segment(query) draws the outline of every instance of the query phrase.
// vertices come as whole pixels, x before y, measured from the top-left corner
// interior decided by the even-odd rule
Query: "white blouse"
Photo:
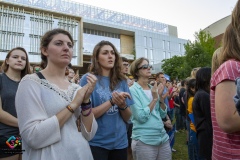
[[[20,133],[22,137],[22,142],[23,156],[23,160],[61,160],[91,160],[93,159],[88,142],[90,140],[94,137],[97,129],[97,124],[95,118],[93,120],[91,132],[87,132],[83,123],[81,123],[81,132],[78,132],[76,124],[76,120],[80,113],[80,107],[76,109],[74,115],[72,115],[64,125],[60,128],[56,114],[65,108],[73,99],[77,91],[81,87],[73,83],[69,86],[67,90],[63,90],[44,79],[39,79],[35,73],[31,75],[26,75],[22,80],[19,85],[15,101]]]

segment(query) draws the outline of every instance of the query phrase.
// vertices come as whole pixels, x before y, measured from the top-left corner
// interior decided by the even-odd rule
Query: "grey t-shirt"
[[[14,81],[9,78],[5,73],[1,73],[3,74],[0,74],[0,94],[2,102],[2,109],[10,114],[15,117],[17,117],[15,106],[15,98],[19,82]],[[0,122],[0,136],[4,136],[8,137],[17,135],[19,134],[19,130],[18,127],[14,127],[4,124]]]

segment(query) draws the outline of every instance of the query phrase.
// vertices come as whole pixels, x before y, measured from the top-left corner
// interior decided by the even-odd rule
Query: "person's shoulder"
[[[34,73],[30,74],[28,74],[23,77],[21,81],[30,80],[40,80],[38,76]]]
[[[225,80],[235,81],[236,78],[240,76],[240,62],[236,60],[230,59],[232,60],[229,60],[225,62],[216,70],[212,76],[211,81],[211,89],[215,87],[218,84]]]

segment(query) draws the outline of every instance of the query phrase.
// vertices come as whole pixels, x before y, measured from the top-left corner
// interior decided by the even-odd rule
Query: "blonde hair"
[[[202,67],[196,67],[198,68],[193,68],[191,72],[191,76],[190,77],[191,79],[195,79],[196,77],[197,71]]]
[[[215,51],[213,54],[212,59],[212,63],[211,74],[212,74],[218,69],[220,65],[219,58],[220,54],[222,51],[222,47],[221,47],[216,50]]]

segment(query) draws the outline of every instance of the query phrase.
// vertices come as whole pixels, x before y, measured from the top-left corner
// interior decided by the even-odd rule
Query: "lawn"
[[[188,158],[188,151],[186,143],[186,132],[177,132],[179,133],[175,133],[175,143],[173,148],[176,149],[176,152],[172,152],[172,160],[187,160]]]

